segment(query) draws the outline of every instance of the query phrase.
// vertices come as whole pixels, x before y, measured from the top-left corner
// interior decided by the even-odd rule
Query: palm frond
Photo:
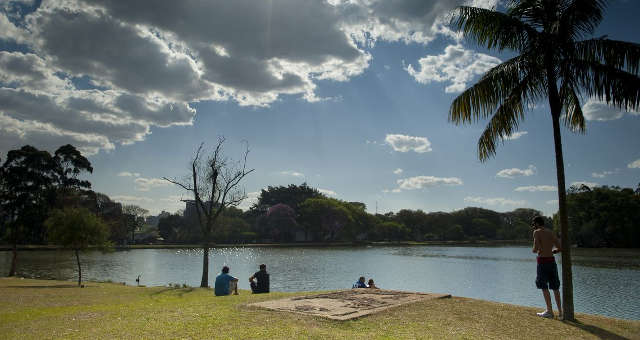
[[[524,23],[515,18],[503,13],[487,9],[465,6],[459,6],[451,21],[453,27],[460,31],[462,31],[464,35],[473,39],[479,44],[485,46],[490,49],[495,49],[499,50],[510,49],[521,51],[527,47],[528,43],[538,32]]]
[[[584,35],[592,34],[595,29],[603,19],[603,12],[606,6],[607,2],[606,0],[573,0],[563,9],[560,18],[560,33],[574,40]]]
[[[498,65],[488,71],[478,82],[455,98],[451,105],[449,113],[449,121],[458,124],[470,123],[490,117],[495,111],[520,83],[530,63],[530,55],[520,55]]]
[[[512,89],[510,94],[499,107],[489,121],[478,142],[478,153],[480,161],[484,161],[495,155],[498,139],[503,140],[517,130],[520,122],[524,119],[524,113],[528,106],[541,98],[545,95],[546,84],[538,72],[532,72],[528,74]]]
[[[562,101],[564,114],[563,119],[566,127],[575,132],[585,133],[586,129],[586,125],[580,102],[580,99],[574,87],[568,82],[563,82],[559,93]]]
[[[583,60],[601,63],[637,75],[640,70],[640,44],[622,41],[603,39],[590,39],[575,43],[575,49],[578,58]]]
[[[638,110],[640,107],[640,78],[636,75],[609,65],[602,64],[594,61],[576,60],[572,60],[571,64],[576,83],[585,91],[588,96],[596,98],[618,108],[626,110]]]

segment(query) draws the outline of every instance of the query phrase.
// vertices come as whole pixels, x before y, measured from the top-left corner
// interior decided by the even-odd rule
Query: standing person
[[[257,294],[258,293],[269,293],[269,275],[266,270],[266,265],[262,263],[259,267],[259,271],[253,274],[249,279],[250,284],[252,292]],[[253,280],[256,279],[257,283]]]
[[[532,252],[537,253],[537,268],[536,287],[542,290],[547,309],[543,312],[536,314],[541,317],[550,318],[554,317],[549,289],[553,290],[560,318],[562,317],[562,311],[560,293],[559,294],[560,282],[558,275],[557,266],[553,255],[561,251],[561,246],[559,240],[551,230],[545,228],[544,219],[540,216],[536,216],[532,222],[534,242]]]
[[[365,283],[365,277],[363,276],[361,276],[358,281],[353,284],[352,288],[367,288],[367,285]]]
[[[215,295],[218,296],[230,295],[232,290],[234,291],[234,295],[238,295],[237,286],[238,279],[230,275],[229,274],[229,266],[224,266],[221,273],[216,278],[214,287]],[[229,286],[233,285],[233,287]]]

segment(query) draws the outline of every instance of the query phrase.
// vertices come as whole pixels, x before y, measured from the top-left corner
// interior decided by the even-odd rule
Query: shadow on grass
[[[630,339],[619,335],[609,331],[596,326],[592,325],[585,324],[577,320],[575,321],[564,321],[564,323],[583,330],[592,334],[600,339],[628,340]]]
[[[152,296],[163,294],[170,292],[176,292],[178,296],[182,297],[185,294],[193,292],[196,289],[192,287],[184,288],[167,287],[150,294]]]
[[[10,286],[5,286],[3,287],[10,288],[15,288],[34,289],[55,288],[81,288],[77,285],[71,284],[61,284],[57,285],[35,285],[21,286],[23,285],[18,286],[14,285]]]

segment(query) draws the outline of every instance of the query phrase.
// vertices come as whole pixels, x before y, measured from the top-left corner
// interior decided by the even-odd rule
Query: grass
[[[86,288],[77,288],[72,282],[3,278],[0,282],[0,338],[14,339],[83,338],[176,338],[186,339],[217,338],[242,339],[248,338],[311,339],[383,339],[414,338],[437,339],[447,338],[470,339],[545,339],[549,338],[578,339],[640,339],[640,321],[622,320],[590,315],[577,314],[579,322],[574,323],[538,318],[532,308],[457,297],[449,299],[432,300],[398,307],[381,313],[349,321],[335,321],[304,315],[249,308],[246,304],[265,300],[310,293],[276,293],[257,295],[242,290],[238,296],[215,297],[210,289],[193,288],[157,287],[140,288],[110,283],[87,283]]]

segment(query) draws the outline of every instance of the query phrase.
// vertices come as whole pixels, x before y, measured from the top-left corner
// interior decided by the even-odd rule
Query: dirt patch
[[[266,301],[248,305],[272,310],[283,311],[320,316],[335,320],[348,320],[375,313],[385,310],[392,307],[425,300],[451,297],[451,295],[445,294],[436,294],[418,293],[376,289],[353,289],[328,293],[288,298],[283,299]]]

